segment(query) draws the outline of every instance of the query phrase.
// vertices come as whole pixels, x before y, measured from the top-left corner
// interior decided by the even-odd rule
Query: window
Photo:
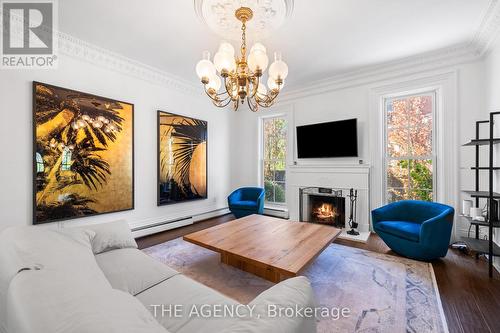
[[[266,202],[271,203],[281,204],[285,203],[286,175],[285,176],[286,164],[287,129],[286,119],[281,116],[263,118],[262,123],[262,173],[262,180],[266,193],[265,198]]]
[[[64,171],[70,171],[71,169],[71,160],[72,154],[71,150],[67,147],[65,147],[63,151],[62,157],[61,170]]]
[[[43,173],[44,171],[44,162],[41,154],[37,152],[36,153],[36,172],[39,173]]]
[[[386,202],[393,202],[406,199],[411,199],[427,201],[432,201],[435,196],[435,161],[434,142],[435,102],[436,96],[434,92],[385,99],[386,127],[385,135],[386,145],[385,152],[386,160],[385,166],[386,174]]]

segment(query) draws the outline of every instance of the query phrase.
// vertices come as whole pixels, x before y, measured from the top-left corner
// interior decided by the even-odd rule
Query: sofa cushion
[[[6,304],[7,299],[6,295],[10,292],[11,285],[18,275],[24,272],[31,272],[37,270],[53,273],[55,282],[61,276],[71,276],[74,281],[70,284],[72,288],[80,282],[92,281],[92,288],[112,288],[95,261],[91,248],[91,240],[94,235],[93,231],[72,229],[55,229],[36,226],[38,227],[18,227],[6,230],[2,234],[2,238],[5,242],[8,250],[7,254],[13,255],[6,264],[1,263],[0,271],[4,272],[4,267],[7,267],[6,272],[1,274],[2,284],[0,288],[0,323],[6,323],[6,313],[15,314]],[[32,281],[33,285],[38,285],[38,281]]]
[[[316,305],[312,288],[308,279],[304,277],[296,277],[284,281],[263,292],[248,304],[251,306],[255,306],[253,316],[244,317],[223,329],[218,333],[275,333],[282,332],[293,333],[316,332],[316,320],[315,316],[303,317],[301,315],[293,316],[278,316],[274,315],[278,308],[282,308],[303,309],[309,308],[312,310]]]
[[[409,222],[405,221],[382,221],[376,223],[376,229],[392,235],[412,241],[419,242],[421,225],[418,223]]]
[[[86,225],[82,227],[77,227],[80,229],[85,229],[92,230],[96,234],[92,241],[92,247],[94,254],[97,254],[115,249],[128,248],[137,248],[137,244],[132,234],[128,223],[124,220],[119,220],[117,221],[104,223],[100,224]]]
[[[19,228],[11,228],[5,229],[0,235],[0,332],[7,332],[6,321],[6,302],[8,289],[11,281],[21,269],[29,267],[31,264],[24,261],[17,249],[16,240],[19,234]]]
[[[253,210],[257,209],[258,205],[259,204],[255,201],[241,200],[239,201],[237,201],[231,202],[231,207],[233,208],[247,210]]]
[[[143,291],[179,273],[162,263],[157,261],[141,251],[133,248],[125,248],[102,253],[95,256],[96,261],[113,288],[127,292],[134,296]]]
[[[8,313],[7,320],[8,332],[25,333],[70,333],[163,333],[167,332],[152,316],[137,299],[126,293],[96,284],[84,277],[81,270],[76,269],[74,273],[41,268],[41,270],[23,271],[14,278],[9,289],[7,301],[8,307]]]
[[[219,332],[226,326],[231,324],[237,320],[236,318],[205,318],[201,316],[189,316],[191,310],[193,305],[212,305],[216,304],[225,305],[236,305],[238,303],[212,289],[182,275],[178,274],[155,286],[144,291],[136,296],[144,305],[167,330],[176,333],[201,332]],[[181,311],[181,316],[174,316],[173,306],[176,305]],[[172,315],[161,310],[169,309],[168,305],[172,305]]]

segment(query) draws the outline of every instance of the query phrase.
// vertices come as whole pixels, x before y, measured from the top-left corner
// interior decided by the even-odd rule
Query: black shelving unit
[[[489,276],[493,277],[493,256],[500,256],[500,248],[493,240],[493,229],[500,228],[500,222],[498,219],[498,210],[500,210],[500,203],[497,207],[497,211],[495,216],[491,216],[491,207],[495,206],[494,199],[500,199],[500,193],[494,192],[494,171],[500,170],[500,167],[493,166],[494,154],[494,145],[500,144],[500,138],[494,138],[494,119],[500,112],[490,112],[489,120],[479,121],[476,122],[476,134],[475,138],[462,146],[475,146],[475,166],[470,168],[475,171],[475,190],[463,191],[475,199],[475,206],[480,208],[480,199],[487,199],[488,212],[485,221],[478,221],[466,216],[461,215],[464,219],[468,220],[471,225],[475,227],[475,238],[462,237],[462,241],[472,250],[478,254],[488,254],[489,268]],[[488,166],[480,166],[480,146],[487,146],[489,150],[489,157]],[[488,190],[480,190],[480,171],[488,171]],[[486,140],[480,137],[480,125],[487,124],[489,128],[489,136]],[[488,240],[480,239],[480,227],[484,227],[488,228]]]

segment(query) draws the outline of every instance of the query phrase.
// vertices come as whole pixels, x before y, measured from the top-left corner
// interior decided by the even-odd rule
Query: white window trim
[[[458,114],[457,93],[458,89],[457,80],[458,73],[456,69],[436,71],[405,76],[386,81],[369,87],[370,94],[369,101],[369,129],[371,160],[372,170],[370,180],[370,209],[383,206],[384,191],[383,178],[385,153],[384,140],[384,117],[385,111],[383,107],[384,98],[405,92],[425,91],[434,90],[438,91],[435,123],[437,136],[435,141],[437,170],[435,176],[438,182],[436,187],[437,191],[435,200],[457,208],[460,198],[458,187]]]
[[[257,183],[261,186],[263,186],[263,174],[262,170],[263,162],[263,145],[262,141],[263,137],[263,118],[282,116],[286,118],[287,122],[287,145],[286,168],[285,175],[286,173],[286,196],[285,203],[272,203],[264,202],[265,209],[266,208],[288,209],[288,203],[295,201],[290,197],[291,193],[291,189],[289,181],[289,167],[293,165],[294,151],[295,143],[294,145],[295,135],[294,109],[293,104],[286,104],[281,104],[272,108],[272,110],[266,110],[261,116],[257,117],[258,135],[258,152]]]
[[[384,124],[383,141],[382,143],[384,151],[383,172],[384,179],[383,184],[383,203],[387,205],[388,201],[387,193],[389,187],[387,183],[388,160],[399,160],[416,159],[416,157],[420,159],[428,159],[432,160],[433,172],[433,200],[437,199],[439,190],[438,175],[438,158],[437,144],[436,144],[438,135],[437,116],[440,112],[438,108],[440,96],[440,93],[438,89],[426,89],[424,88],[412,91],[408,91],[398,94],[390,94],[382,97],[383,99],[382,103]],[[387,152],[387,148],[388,144],[387,139],[388,130],[387,121],[387,103],[392,100],[397,99],[401,99],[406,97],[419,96],[431,95],[433,103],[432,110],[432,154],[427,156],[412,156],[395,157],[389,158]]]
[[[289,146],[289,142],[290,134],[289,136],[290,127],[289,129],[290,124],[286,113],[274,113],[259,117],[259,173],[259,182],[260,186],[265,187],[264,182],[264,175],[263,170],[264,162],[263,129],[263,125],[264,121],[269,119],[276,118],[281,118],[285,119],[286,123],[286,138],[287,152],[285,158],[285,202],[282,203],[265,201],[265,207],[287,207],[287,194],[286,196],[287,189],[287,170],[286,166],[288,165]]]

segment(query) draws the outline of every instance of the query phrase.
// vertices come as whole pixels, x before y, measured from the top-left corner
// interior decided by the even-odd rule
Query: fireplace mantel
[[[338,164],[334,165],[330,164],[301,164],[289,166],[287,172],[287,201],[289,204],[290,218],[293,220],[299,220],[299,189],[306,187],[322,187],[342,190],[347,191],[351,188],[358,190],[358,214],[357,219],[359,224],[358,231],[367,233],[370,229],[370,204],[369,200],[370,196],[369,190],[370,180],[370,165],[364,164]]]

